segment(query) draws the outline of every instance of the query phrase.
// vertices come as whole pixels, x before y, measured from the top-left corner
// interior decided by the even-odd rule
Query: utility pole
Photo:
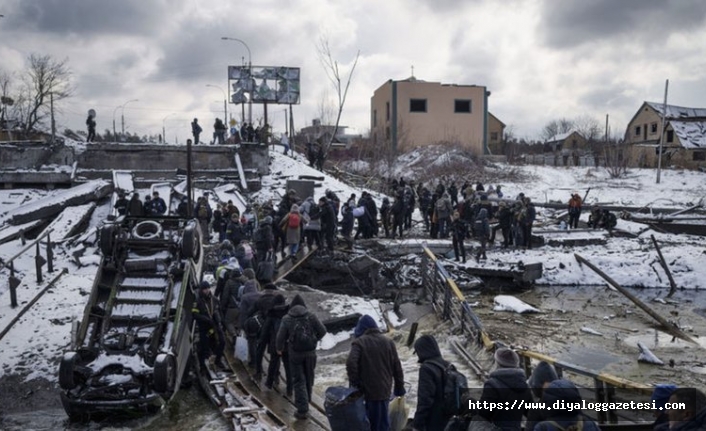
[[[663,106],[661,120],[660,136],[658,150],[658,168],[657,172],[656,183],[659,184],[661,177],[661,168],[662,160],[663,146],[665,127],[665,121],[667,105],[668,89],[669,80],[667,78],[665,85],[665,89]]]
[[[53,92],[50,92],[50,101],[51,121],[52,142],[53,143],[55,142],[56,134],[56,128],[54,112],[53,97]]]

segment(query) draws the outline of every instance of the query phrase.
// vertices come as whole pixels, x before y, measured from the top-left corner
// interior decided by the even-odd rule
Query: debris
[[[653,302],[657,302],[663,304],[667,304],[667,303],[664,299],[660,298],[655,298],[654,297]]]
[[[514,312],[519,314],[530,313],[539,313],[540,310],[518,299],[513,296],[505,295],[499,295],[494,298],[495,304],[494,311],[509,311]]]
[[[664,365],[664,362],[655,356],[648,348],[638,341],[637,345],[640,351],[640,354],[638,358],[638,362],[647,363],[657,365]]]
[[[603,334],[589,327],[588,327],[585,326],[580,328],[581,332],[583,332],[592,335],[601,336],[602,338]]]
[[[674,279],[668,265],[665,260],[663,256],[660,248],[656,240],[654,235],[651,235],[651,240],[654,245],[658,255],[659,261],[667,276],[670,284],[670,290],[667,296],[669,298],[673,296],[676,291],[677,287]]]

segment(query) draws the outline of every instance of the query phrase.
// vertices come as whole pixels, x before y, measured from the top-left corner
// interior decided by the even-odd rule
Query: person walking
[[[222,327],[222,320],[218,300],[211,294],[210,284],[206,281],[202,281],[199,286],[199,290],[195,306],[192,310],[192,314],[198,325],[199,331],[199,339],[198,356],[201,368],[205,366],[210,352],[212,351],[215,356],[214,363],[223,369],[230,368],[222,361],[225,344],[225,337]]]
[[[466,252],[464,242],[464,240],[467,234],[467,230],[466,223],[460,218],[460,214],[458,211],[454,211],[452,218],[451,227],[452,242],[455,259],[458,263],[460,257],[462,259],[462,263],[466,263]]]
[[[494,358],[497,366],[496,370],[490,373],[489,378],[485,381],[479,402],[498,403],[511,405],[520,401],[524,401],[523,406],[533,402],[530,388],[527,383],[524,371],[519,367],[520,363],[519,355],[514,350],[507,348],[500,348],[495,351]],[[481,409],[478,414],[504,431],[520,431],[522,417],[527,415],[527,407],[519,409],[504,411]]]
[[[296,260],[296,255],[298,251],[301,238],[301,231],[303,223],[303,220],[300,214],[299,207],[297,204],[293,204],[289,213],[280,221],[280,229],[286,229],[286,243],[290,249],[290,259]]]
[[[443,431],[451,418],[448,414],[445,414],[443,402],[444,372],[450,363],[443,359],[436,339],[431,335],[422,335],[414,344],[414,350],[420,364],[417,393],[417,408],[413,420],[413,429],[420,431]]]
[[[486,253],[486,249],[489,235],[490,235],[490,229],[488,219],[487,211],[485,208],[481,208],[476,219],[474,223],[474,234],[480,243],[480,247],[476,255],[476,261],[479,261],[481,259],[487,259]]]
[[[285,302],[285,297],[281,294],[277,293],[274,298],[272,307],[267,313],[260,337],[259,345],[264,347],[270,355],[270,357],[265,384],[266,388],[271,389],[278,387],[280,372],[280,361],[284,367],[286,386],[286,396],[291,399],[293,392],[292,378],[289,363],[289,355],[287,345],[283,350],[281,356],[277,354],[276,343],[277,334],[281,325],[282,318],[288,313],[289,307]],[[266,291],[269,288],[265,286]]]
[[[199,141],[202,130],[201,126],[198,123],[198,119],[196,118],[195,117],[191,123],[192,134],[194,139],[194,145],[198,145],[200,141]],[[165,136],[165,140],[166,142],[166,138]]]
[[[289,311],[282,319],[276,338],[276,346],[277,352],[281,357],[287,344],[290,368],[292,374],[296,411],[294,415],[296,419],[304,419],[308,417],[309,404],[312,395],[317,357],[316,348],[318,343],[326,333],[326,328],[314,314],[309,312],[303,299],[297,294],[292,300]]]
[[[94,115],[89,114],[87,118],[86,123],[88,131],[87,139],[86,142],[92,142],[96,139],[95,138],[96,123]]]
[[[582,200],[578,193],[574,192],[571,197],[568,203],[569,225],[569,229],[574,229],[578,228],[578,224],[581,213],[582,207]]]
[[[365,400],[366,413],[369,421],[371,431],[388,431],[390,427],[388,409],[391,391],[396,397],[405,395],[403,372],[394,341],[382,334],[373,318],[368,315],[363,315],[358,321],[354,331],[354,338],[346,364],[346,370],[350,386],[357,388],[362,392]]]
[[[227,130],[226,126],[220,118],[216,118],[214,125],[214,144],[217,143],[221,145],[225,144],[225,135]]]

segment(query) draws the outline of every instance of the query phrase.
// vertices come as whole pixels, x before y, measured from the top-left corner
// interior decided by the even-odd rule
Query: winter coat
[[[511,227],[513,215],[511,210],[506,206],[501,206],[497,213],[497,217],[499,224],[501,228],[507,228]]]
[[[144,209],[143,204],[137,196],[133,195],[129,202],[127,211],[129,216],[137,217],[144,216]]]
[[[258,252],[258,258],[260,259],[264,258],[264,253],[273,248],[274,237],[271,223],[261,224],[255,236],[256,240],[255,243],[255,247]]]
[[[350,207],[345,206],[343,211],[341,225],[341,234],[344,236],[350,236],[352,232],[354,225],[355,220]]]
[[[335,231],[336,221],[336,216],[334,210],[330,204],[327,202],[323,205],[319,205],[320,211],[320,215],[321,225],[322,231],[327,232],[331,232]]]
[[[530,203],[530,204],[527,205],[526,209],[526,213],[527,215],[525,220],[525,224],[528,225],[532,225],[536,219],[536,209],[534,205]]]
[[[487,210],[483,207],[479,212],[474,224],[474,233],[476,237],[481,238],[488,238],[490,234],[490,229],[488,219]]]
[[[451,224],[451,235],[457,239],[461,241],[466,238],[467,234],[467,226],[465,222],[459,218],[453,220]]]
[[[230,240],[233,245],[239,244],[242,240],[246,238],[245,232],[244,232],[240,223],[232,220],[227,224],[226,231],[226,239]]]
[[[289,305],[280,305],[272,307],[268,312],[260,335],[259,342],[267,344],[268,353],[272,355],[276,354],[276,339],[281,323],[282,318],[289,312]]]
[[[114,207],[117,211],[119,215],[125,215],[127,212],[128,205],[128,201],[126,198],[122,197],[118,199],[117,199],[114,205]]]
[[[573,195],[569,201],[568,206],[568,210],[569,214],[579,214],[581,213],[582,205],[582,198],[577,195]]]
[[[383,224],[387,224],[390,222],[391,206],[388,200],[383,201],[383,202],[379,212],[380,214],[380,218],[383,223]]]
[[[536,401],[541,401],[542,397],[544,383],[550,383],[558,379],[558,377],[552,365],[542,360],[534,369],[528,381],[528,384]],[[539,409],[532,409],[528,411],[525,427],[526,430],[533,430],[535,425],[540,422],[547,419],[547,411]]]
[[[163,215],[167,211],[167,207],[165,201],[160,197],[155,197],[157,198],[152,198],[150,202],[152,204],[150,205],[151,211],[151,215]]]
[[[378,328],[369,328],[362,336],[355,339],[352,343],[351,348],[346,364],[347,375],[351,386],[359,388],[363,393],[367,401],[376,401],[389,400],[394,384],[396,393],[404,392],[404,385],[403,372],[394,341],[382,334]]]
[[[300,218],[299,225],[295,228],[289,227],[289,218],[292,212],[288,213],[280,222],[280,228],[285,229],[286,235],[286,243],[291,245],[299,243],[301,238],[301,229],[304,221],[302,216],[297,209],[296,213]]]
[[[296,323],[295,320],[300,318],[304,319],[308,319],[308,322],[312,327],[313,332],[319,341],[326,333],[326,328],[314,314],[309,312],[305,306],[296,302],[296,296],[287,314],[282,319],[276,338],[276,348],[278,352],[283,351],[287,343],[288,345],[290,359],[295,358],[299,358],[311,355],[315,355],[315,350],[307,352],[299,352],[296,347],[292,346],[289,341]]]
[[[256,304],[262,294],[257,289],[257,285],[250,281],[245,283],[240,303],[239,326],[240,328],[244,328],[246,319],[255,313],[256,309]]]
[[[399,224],[401,223],[404,217],[405,213],[405,208],[403,198],[398,197],[395,201],[391,208],[391,214],[395,222]]]
[[[222,320],[221,318],[219,301],[216,297],[210,294],[207,296],[199,292],[195,306],[192,310],[192,314],[194,318],[198,323],[200,330],[208,330],[213,329],[215,330]]]
[[[224,315],[229,308],[240,308],[240,298],[238,297],[238,293],[243,284],[238,278],[230,278],[225,282],[225,286],[221,295],[221,313]]]
[[[450,417],[443,413],[443,374],[438,364],[446,368],[449,363],[442,358],[437,342],[433,337],[425,335],[421,337],[415,342],[414,349],[422,364],[419,370],[417,397],[417,408],[413,420],[413,428],[422,431],[443,431]]]
[[[203,201],[200,201],[195,208],[194,214],[198,220],[202,220],[208,222],[211,220],[213,214],[209,204]]]
[[[439,220],[443,219],[447,219],[450,217],[452,210],[452,205],[449,198],[448,194],[443,194],[440,200],[436,202],[436,207],[437,217]]]
[[[535,425],[534,430],[543,431],[562,431],[568,427],[576,424],[580,420],[583,422],[582,431],[599,431],[597,424],[583,415],[577,410],[571,411],[563,409],[553,409],[546,411],[546,420]],[[576,386],[570,381],[561,379],[553,381],[545,390],[541,401],[547,405],[551,405],[560,400],[569,403],[581,403],[582,399]]]
[[[491,373],[488,380],[484,383],[483,390],[480,400],[481,402],[486,401],[496,403],[509,403],[510,406],[516,401],[524,400],[526,404],[533,402],[530,389],[526,381],[526,378],[523,370],[518,368],[501,368]],[[527,414],[527,408],[507,411],[498,411],[482,410],[478,413],[488,420],[494,423],[505,431],[519,431],[521,428],[521,418]]]

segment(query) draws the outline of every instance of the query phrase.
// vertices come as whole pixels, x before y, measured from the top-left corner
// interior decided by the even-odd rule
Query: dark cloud
[[[706,3],[702,0],[625,0],[555,1],[545,0],[541,7],[541,18],[538,29],[546,44],[552,47],[563,49],[598,41],[619,39],[662,39],[670,33],[686,31],[703,24],[706,13]]]
[[[15,0],[2,9],[5,16],[3,24],[10,29],[20,29],[26,31],[66,35],[73,34],[84,35],[105,34],[131,34],[135,35],[154,34],[163,20],[168,19],[169,11],[180,6],[163,1],[125,0]]]

